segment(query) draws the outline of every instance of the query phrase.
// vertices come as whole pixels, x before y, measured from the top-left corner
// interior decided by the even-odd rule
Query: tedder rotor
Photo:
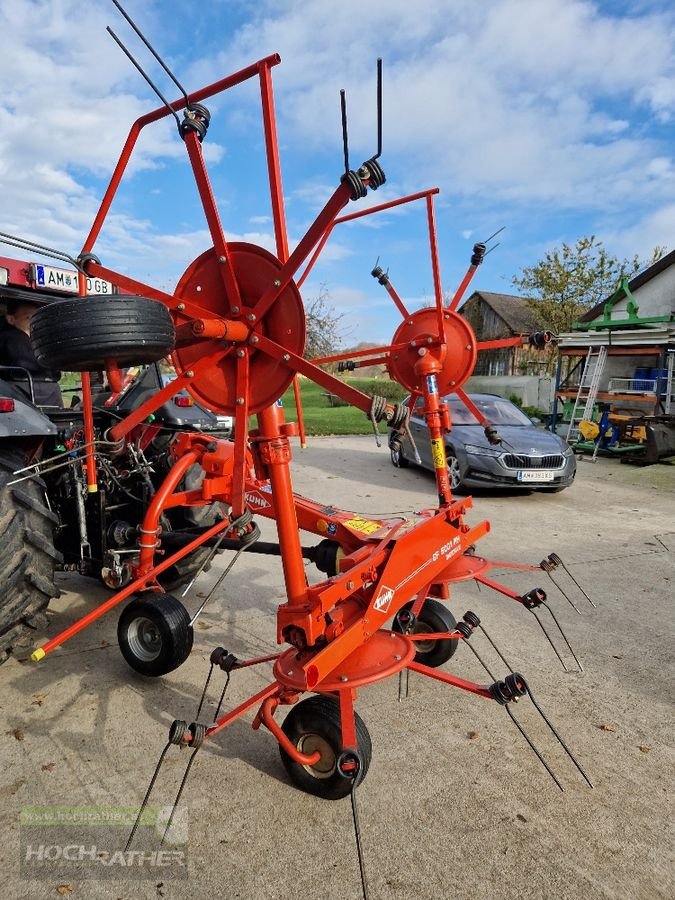
[[[179,375],[110,429],[104,439],[114,445],[143,427],[155,410],[183,389],[211,410],[235,417],[233,442],[197,433],[178,433],[170,447],[173,465],[147,508],[129,581],[89,613],[34,652],[39,661],[121,602],[128,601],[119,621],[120,646],[129,664],[144,675],[162,675],[178,667],[191,651],[193,623],[204,605],[191,617],[178,599],[163,592],[157,580],[162,572],[199,547],[279,554],[283,568],[285,598],[277,612],[278,653],[242,661],[221,647],[213,651],[207,686],[215,666],[227,674],[252,665],[272,664],[272,682],[232,710],[221,714],[220,705],[213,721],[199,722],[207,687],[193,723],[174,721],[167,744],[193,748],[188,768],[201,745],[251,710],[254,729],[263,725],[274,735],[290,778],[300,788],[331,800],[350,795],[365,775],[371,759],[370,737],[354,707],[359,691],[374,682],[411,671],[503,705],[516,724],[510,705],[530,692],[524,677],[510,668],[505,678],[495,678],[472,646],[472,635],[484,627],[470,610],[457,620],[448,608],[451,586],[472,579],[516,601],[532,613],[565,666],[564,661],[537,613],[544,608],[558,622],[541,587],[521,595],[486,575],[495,566],[550,573],[563,563],[554,553],[538,566],[492,562],[476,553],[476,544],[489,532],[489,522],[466,523],[472,499],[452,496],[443,437],[453,425],[443,395],[457,393],[481,423],[490,442],[498,445],[502,438],[463,391],[482,348],[550,340],[549,334],[480,343],[456,308],[486,252],[486,243],[476,243],[466,275],[449,304],[444,301],[437,250],[433,188],[346,215],[344,209],[384,184],[386,177],[379,161],[382,148],[381,68],[378,64],[378,147],[356,170],[349,167],[344,96],[342,104],[345,170],[331,196],[292,253],[287,241],[271,75],[280,58],[273,54],[211,85],[142,115],[133,125],[82,251],[75,261],[81,275],[110,280],[127,293],[108,298],[106,322],[133,299],[136,308],[152,310],[153,333],[159,318],[175,337],[171,358]],[[328,507],[292,492],[290,438],[299,432],[276,402],[300,373],[361,410],[372,420],[405,435],[411,406],[422,396],[431,439],[438,495],[434,505],[409,518],[377,518]],[[381,267],[372,272],[402,315],[389,345],[311,362],[304,358],[305,317],[300,288],[336,224],[418,200],[426,205],[435,306],[410,312]],[[142,129],[167,116],[174,116],[192,169],[213,244],[186,269],[172,294],[106,267],[94,253],[98,239]],[[277,255],[254,244],[228,241],[216,204],[202,149],[209,127],[208,98],[253,78],[259,84]],[[122,348],[99,331],[94,350],[71,355],[71,367],[81,371],[86,435],[79,456],[86,470],[89,493],[98,490],[88,370],[104,368],[113,391],[124,390],[124,366],[156,359],[140,314],[136,345]],[[102,305],[92,301],[82,296],[55,302],[36,313],[36,354],[48,366],[63,349],[50,341],[50,320],[81,319],[81,343],[86,346]],[[407,406],[369,397],[319,366],[325,362],[348,362],[350,367],[380,361],[411,396]],[[177,545],[160,524],[167,509],[223,504],[228,513]],[[439,668],[455,654],[460,641],[468,644],[488,673],[489,683],[477,684]],[[273,519],[279,542],[263,543],[253,515]],[[196,463],[205,473],[200,485],[187,490],[182,477]],[[303,562],[309,557],[327,577],[308,585]],[[320,536],[317,546],[303,547],[300,531]],[[545,720],[583,776],[589,781],[547,718]],[[291,709],[280,725],[275,716],[282,706]]]

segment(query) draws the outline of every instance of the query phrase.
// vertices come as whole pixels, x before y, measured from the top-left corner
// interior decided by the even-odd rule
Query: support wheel
[[[124,609],[118,622],[118,640],[121,652],[130,667],[140,674],[152,677],[161,676],[178,668],[188,657],[192,648],[194,635],[189,615],[182,603],[170,594],[146,593],[135,598]]]
[[[337,768],[337,760],[342,751],[341,725],[339,702],[333,696],[315,695],[294,705],[281,726],[284,733],[298,750],[307,754],[317,751],[321,752],[321,759],[313,766],[303,766],[292,760],[280,745],[281,759],[293,783],[301,790],[329,800],[337,800],[349,795],[352,787],[352,780],[340,774]],[[358,749],[363,765],[362,781],[367,773],[372,755],[372,746],[369,733],[362,719],[355,713],[355,725]]]
[[[411,634],[414,639],[414,633],[435,633],[452,632],[456,630],[456,621],[445,605],[441,602],[432,598],[427,598],[420,612]],[[424,641],[416,642],[416,654],[414,658],[415,662],[434,668],[439,667],[452,657],[458,647],[458,639]],[[402,630],[395,619],[392,629],[400,633]],[[410,601],[401,608],[407,610],[412,608],[414,602]]]

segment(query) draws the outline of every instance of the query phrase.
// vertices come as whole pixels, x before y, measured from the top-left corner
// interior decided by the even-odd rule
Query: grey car
[[[484,394],[469,394],[470,399],[496,429],[502,442],[492,446],[485,436],[483,427],[456,394],[443,398],[449,406],[452,428],[445,440],[452,489],[507,488],[556,492],[572,484],[576,471],[576,459],[570,446],[556,434],[541,429],[510,401],[496,395]],[[412,411],[410,427],[423,467],[434,472],[428,428],[423,416],[424,399],[419,397]],[[408,466],[414,460],[414,452],[407,435],[391,430],[389,440],[392,463],[398,467]]]

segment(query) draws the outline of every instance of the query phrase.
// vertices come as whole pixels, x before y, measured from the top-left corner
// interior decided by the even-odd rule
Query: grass
[[[364,412],[348,405],[331,407],[323,388],[304,378],[299,378],[304,423],[307,435],[372,434],[372,425]],[[348,379],[350,385],[369,394],[376,392],[388,395],[393,392],[398,395],[397,399],[402,399],[404,395],[403,389],[388,380],[380,379],[380,392],[374,379]],[[287,421],[297,421],[297,413],[292,385],[282,398]]]

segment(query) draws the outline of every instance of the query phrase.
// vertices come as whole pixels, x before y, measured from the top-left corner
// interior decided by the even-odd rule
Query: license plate
[[[555,472],[550,470],[520,470],[517,474],[517,480],[520,482],[549,482],[554,480],[555,476]]]
[[[35,265],[35,282],[37,286],[78,294],[79,287],[77,273],[73,271],[45,265]],[[96,278],[86,277],[87,294],[113,294],[113,286],[111,282]]]

